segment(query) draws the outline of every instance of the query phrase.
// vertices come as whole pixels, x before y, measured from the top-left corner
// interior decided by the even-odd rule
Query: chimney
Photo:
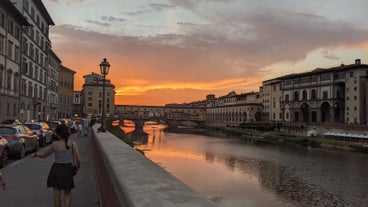
[[[356,59],[355,61],[355,65],[360,65],[361,64],[361,60],[360,59]]]

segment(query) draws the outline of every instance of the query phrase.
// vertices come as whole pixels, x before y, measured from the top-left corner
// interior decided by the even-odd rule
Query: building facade
[[[46,120],[56,120],[58,119],[59,97],[58,91],[59,85],[59,72],[61,64],[61,61],[55,53],[51,50],[49,53],[48,60],[48,64],[47,85],[47,105],[46,116]]]
[[[83,116],[91,116],[100,117],[102,113],[102,102],[103,80],[103,76],[93,72],[93,73],[83,76],[85,80],[82,89],[82,98]],[[115,86],[109,81],[111,80],[106,79],[105,84],[105,111],[107,116],[113,115],[115,112]]]
[[[261,87],[260,88],[260,92],[262,100],[263,108],[263,112],[262,114],[263,120],[266,120],[276,124],[279,122],[283,121],[283,116],[281,108],[282,97],[282,93],[281,86],[282,81],[280,80],[274,79],[276,80],[272,80],[264,81]]]
[[[237,126],[241,123],[247,123],[262,122],[262,114],[263,108],[259,92],[252,92],[244,94],[237,94],[233,91],[228,94],[222,97],[216,98],[212,95],[208,95],[207,98],[208,103],[206,110],[206,119],[207,125],[214,126]]]
[[[73,113],[73,102],[74,82],[74,76],[76,72],[62,65],[60,66],[59,75],[59,85],[58,89],[59,99],[58,118],[71,118],[74,116]]]
[[[14,6],[9,0],[2,0],[0,3],[0,121],[7,119],[23,119],[22,115],[22,111],[19,110],[20,102],[20,80],[21,76],[20,72],[21,52],[21,41],[22,37],[21,33],[22,27],[29,26],[27,21]]]
[[[298,123],[315,124],[327,122],[332,123],[359,124],[367,124],[367,114],[368,72],[368,65],[362,64],[360,59],[356,59],[354,64],[347,65],[343,65],[326,69],[319,68],[312,71],[298,74],[292,74],[263,82],[262,90],[262,94],[264,106],[264,113],[266,113],[269,120],[278,120],[281,118],[283,122]],[[282,115],[277,117],[278,112]]]
[[[74,117],[84,117],[83,111],[82,100],[82,91],[74,91],[73,94],[73,111]]]
[[[53,21],[41,0],[12,0],[13,3],[25,19],[29,22],[31,26],[21,28],[22,38],[21,42],[22,46],[20,92],[20,112],[23,112],[24,120],[29,120],[34,119],[43,120],[46,118],[47,100],[47,85],[48,63],[48,53],[51,47],[51,42],[49,39],[49,27],[55,24]]]

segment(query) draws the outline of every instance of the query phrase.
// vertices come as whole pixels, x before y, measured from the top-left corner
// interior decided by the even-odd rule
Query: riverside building
[[[262,122],[262,112],[263,108],[262,104],[262,100],[259,92],[253,92],[242,94],[237,94],[233,91],[226,95],[218,98],[211,94],[206,97],[207,102],[206,115],[206,119],[207,125],[212,126],[237,126],[241,123],[245,123]]]
[[[343,64],[339,66],[325,69],[319,68],[309,72],[288,75],[265,81],[262,84],[261,91],[263,102],[263,113],[269,121],[282,121],[288,123],[298,123],[313,124],[326,123],[367,124],[368,110],[367,94],[368,92],[368,64],[362,64],[360,59],[356,59],[354,64],[346,65]]]
[[[91,116],[100,117],[102,113],[102,102],[103,80],[103,76],[93,72],[82,77],[85,79],[84,83],[82,87],[82,95],[81,103],[83,110],[83,116]],[[109,81],[111,80],[106,79],[105,84],[105,105],[106,117],[115,113],[115,86]]]

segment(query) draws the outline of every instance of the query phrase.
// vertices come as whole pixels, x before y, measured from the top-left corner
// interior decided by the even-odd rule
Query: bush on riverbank
[[[144,151],[140,150],[141,149],[134,148],[134,144],[132,140],[130,139],[120,127],[119,125],[115,126],[113,126],[111,120],[108,120],[106,126],[107,124],[107,130],[111,133],[113,134],[121,140],[139,152],[144,155]]]
[[[132,141],[128,138],[122,129],[121,129],[119,125],[117,126],[112,126],[112,124],[111,120],[107,120],[106,123],[106,127],[109,132],[113,134],[121,140],[125,142],[127,144],[132,147],[134,147],[134,145]]]

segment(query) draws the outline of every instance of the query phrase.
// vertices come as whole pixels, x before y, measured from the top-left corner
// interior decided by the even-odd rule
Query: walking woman
[[[47,157],[53,153],[55,157],[55,160],[52,166],[47,179],[47,187],[52,187],[54,194],[54,207],[61,207],[62,193],[65,207],[71,207],[72,198],[71,191],[74,187],[73,170],[72,163],[74,154],[77,170],[78,171],[80,167],[80,157],[78,147],[76,143],[68,139],[70,135],[69,127],[64,124],[57,126],[56,131],[56,136],[60,139],[52,143],[52,145],[48,148],[46,152],[42,153],[35,152],[32,156],[32,158],[36,157],[43,158]]]

